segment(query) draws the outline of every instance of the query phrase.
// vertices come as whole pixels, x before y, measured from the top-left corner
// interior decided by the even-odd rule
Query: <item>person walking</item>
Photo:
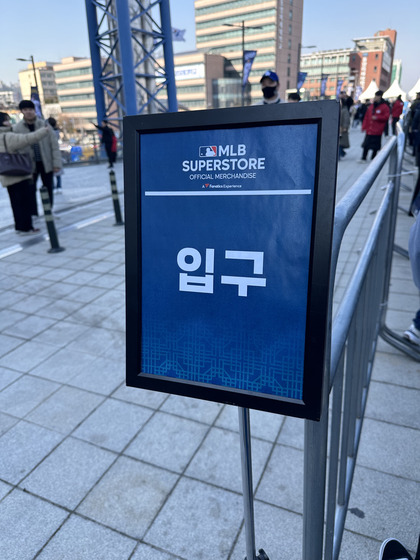
[[[396,128],[396,126],[398,122],[403,111],[404,103],[403,104],[401,95],[399,95],[392,105],[391,111],[392,121],[392,131],[393,135],[397,135]]]
[[[102,126],[97,125],[93,123],[96,128],[102,132],[101,143],[104,144],[108,159],[108,168],[112,168],[116,160],[117,146],[117,140],[113,130],[109,125],[107,120],[103,118],[102,122]]]
[[[347,95],[344,91],[340,93],[340,126],[339,149],[339,160],[343,159],[346,155],[345,148],[350,148],[349,138],[350,116],[347,99],[349,99]]]
[[[53,174],[58,172],[62,167],[62,160],[57,139],[52,129],[49,126],[48,133],[40,141],[27,148],[27,151],[31,156],[33,163],[32,207],[31,212],[33,216],[38,216],[37,202],[36,197],[36,185],[39,176],[41,176],[42,183],[48,190],[51,207],[53,206]],[[19,104],[19,108],[23,115],[23,119],[17,124],[13,126],[13,132],[24,134],[44,128],[46,122],[36,115],[34,102],[27,100],[22,100]]]
[[[31,193],[33,189],[33,177],[31,173],[22,175],[10,175],[4,174],[0,175],[0,181],[3,187],[7,188],[14,218],[15,230],[18,234],[35,234],[41,231],[33,227],[31,212]],[[29,146],[41,141],[48,135],[49,131],[45,126],[37,131],[21,134],[12,132],[12,127],[8,113],[0,112],[0,152],[15,153],[25,153],[25,149]]]
[[[411,122],[412,130],[412,137],[413,147],[415,159],[415,163],[418,168],[418,172],[417,181],[414,190],[409,209],[408,214],[412,215],[420,210],[420,202],[418,199],[420,192],[420,105],[418,103]]]
[[[374,102],[368,107],[362,124],[362,128],[366,133],[364,141],[362,145],[363,149],[362,159],[358,161],[361,163],[366,163],[368,152],[372,150],[372,160],[374,158],[381,147],[381,137],[384,131],[390,115],[390,111],[388,106],[384,101],[382,97],[383,93],[380,89],[375,93]]]

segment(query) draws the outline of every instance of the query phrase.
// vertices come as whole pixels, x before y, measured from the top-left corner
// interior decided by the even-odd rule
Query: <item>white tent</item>
[[[394,81],[388,89],[384,93],[383,98],[388,99],[396,99],[400,94],[404,102],[407,98],[406,94],[401,88],[396,78]]]
[[[367,100],[371,100],[374,98],[375,92],[379,89],[374,79],[371,82],[365,91],[359,96],[359,100],[363,101]]]
[[[412,100],[416,98],[416,93],[419,92],[420,92],[420,77],[414,86],[408,93],[408,97]]]

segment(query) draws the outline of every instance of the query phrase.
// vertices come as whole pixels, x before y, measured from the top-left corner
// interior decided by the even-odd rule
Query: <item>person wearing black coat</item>
[[[107,154],[109,164],[108,168],[112,168],[116,160],[116,138],[112,128],[108,125],[108,121],[104,119],[102,122],[102,126],[97,125],[93,123],[96,128],[102,132],[101,143],[104,144],[105,150]]]

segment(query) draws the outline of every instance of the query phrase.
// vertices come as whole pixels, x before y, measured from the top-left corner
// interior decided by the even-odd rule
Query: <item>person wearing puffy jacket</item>
[[[13,176],[4,174],[0,175],[0,182],[7,189],[11,203],[15,224],[15,229],[18,234],[34,234],[39,233],[40,229],[35,229],[32,224],[31,209],[31,191],[33,187],[33,177],[30,172],[28,175]],[[8,113],[0,112],[0,152],[17,153],[24,153],[28,146],[35,144],[48,135],[48,129],[44,127],[34,132],[29,132],[25,134],[16,133],[12,132],[12,127]]]
[[[368,151],[372,149],[372,155],[371,159],[373,159],[381,148],[381,138],[390,115],[390,111],[388,106],[382,98],[383,93],[380,89],[375,94],[374,101],[367,109],[362,125],[362,130],[366,131],[366,136],[362,145],[363,149],[363,153],[360,162],[363,163],[367,160]]]

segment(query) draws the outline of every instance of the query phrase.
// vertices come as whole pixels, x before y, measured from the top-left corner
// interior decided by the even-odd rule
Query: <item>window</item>
[[[377,70],[377,66],[374,66],[374,69],[373,69],[375,73]]]
[[[289,24],[288,29],[289,35],[293,34],[292,33],[292,26],[293,25]]]
[[[287,80],[287,89],[290,89],[290,80]]]
[[[376,52],[375,57],[376,60],[377,58],[378,60],[379,56]]]
[[[293,11],[291,10],[289,10],[289,20],[292,21],[293,19]]]
[[[287,76],[290,77],[290,67],[288,67],[287,70]]]
[[[288,57],[288,62],[287,60],[288,64],[291,64],[291,55],[289,52]]]
[[[288,41],[288,49],[291,49],[292,47],[292,42],[290,38]]]

